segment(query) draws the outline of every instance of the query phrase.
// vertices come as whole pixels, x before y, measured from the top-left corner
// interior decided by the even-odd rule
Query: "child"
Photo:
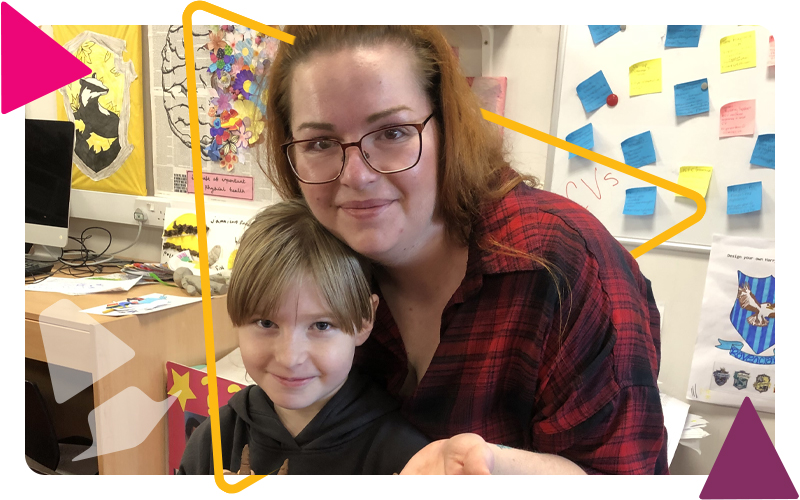
[[[243,448],[249,443],[249,462],[254,474],[275,474],[288,458],[288,474],[398,474],[411,457],[430,441],[399,415],[398,403],[357,371],[351,371],[355,348],[365,342],[371,331],[379,297],[371,293],[367,262],[323,228],[303,201],[286,201],[270,206],[255,216],[242,238],[233,268],[227,299],[229,316],[237,328],[244,367],[256,383],[238,392],[220,412],[223,469],[239,471]],[[193,432],[184,453],[178,474],[212,474],[213,470],[210,422],[208,418]]]

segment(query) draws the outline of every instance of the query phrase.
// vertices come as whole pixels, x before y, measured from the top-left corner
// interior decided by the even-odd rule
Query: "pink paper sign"
[[[248,176],[239,176],[209,173],[207,172],[203,174],[204,194],[214,196],[253,200],[253,178]],[[194,179],[192,170],[187,170],[187,193],[194,193]]]
[[[770,36],[769,41],[769,52],[767,64],[769,66],[775,66],[775,47],[774,36]]]
[[[746,135],[751,135],[754,133],[755,111],[756,100],[745,100],[741,101],[737,101],[726,104],[720,109],[720,121],[719,138],[726,137]]]

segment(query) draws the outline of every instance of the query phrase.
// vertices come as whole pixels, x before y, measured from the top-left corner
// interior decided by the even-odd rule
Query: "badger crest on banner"
[[[740,350],[745,346],[742,342],[719,340],[718,348],[729,351],[731,356],[746,362],[756,364],[774,364],[774,348],[771,356],[758,356],[763,352],[775,345],[775,276],[759,277],[751,277],[738,270],[738,292],[730,316],[730,322],[755,355],[745,353]]]

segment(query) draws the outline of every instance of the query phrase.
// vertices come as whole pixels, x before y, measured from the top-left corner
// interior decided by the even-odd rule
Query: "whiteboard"
[[[560,60],[551,133],[562,139],[585,124],[592,123],[594,131],[594,151],[624,163],[621,141],[649,130],[656,150],[656,162],[641,169],[677,183],[680,166],[713,166],[714,170],[706,198],[707,212],[701,221],[669,241],[699,245],[710,245],[713,233],[774,239],[775,203],[774,170],[749,164],[758,134],[775,133],[775,68],[767,66],[770,33],[760,26],[703,26],[698,48],[664,48],[667,26],[630,26],[595,46],[586,25],[566,27],[560,46]],[[568,197],[588,209],[618,238],[650,239],[694,213],[696,209],[694,202],[659,187],[654,216],[622,215],[626,189],[649,184],[580,157],[568,158],[568,152],[553,148],[545,186],[548,190]],[[757,67],[720,74],[719,42],[722,37],[752,30],[756,32]],[[719,138],[719,110],[728,102],[756,99],[755,133],[751,136]],[[707,78],[710,104],[708,113],[683,117],[675,116],[674,85]],[[599,70],[603,72],[612,90],[620,99],[615,107],[603,106],[591,113],[585,113],[575,87]],[[656,58],[662,58],[662,93],[629,97],[629,65]],[[727,186],[762,181],[762,211],[739,215],[726,215]]]

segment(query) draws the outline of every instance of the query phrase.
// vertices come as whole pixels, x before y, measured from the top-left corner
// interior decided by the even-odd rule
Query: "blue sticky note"
[[[656,201],[657,191],[656,185],[647,187],[631,188],[626,190],[626,196],[623,210],[623,214],[628,215],[653,215]]]
[[[748,213],[761,210],[762,201],[762,181],[757,182],[728,186],[727,189],[728,194],[727,203],[727,214],[731,215]]]
[[[702,25],[668,25],[665,43],[665,47],[698,47]]]
[[[625,163],[630,166],[637,168],[657,162],[652,138],[650,130],[627,139],[621,143]]]
[[[756,144],[750,160],[751,164],[775,169],[775,134],[763,134],[758,136]]]
[[[606,99],[612,92],[602,70],[596,73],[578,85],[577,90],[578,95],[586,112],[591,112],[606,104]]]
[[[588,25],[594,44],[596,45],[613,35],[620,31],[620,25]]]
[[[591,123],[574,131],[566,136],[566,141],[587,149],[593,149],[594,145],[593,134],[593,127]],[[575,153],[569,152],[569,159],[577,156]]]
[[[707,78],[694,81],[678,84],[674,86],[675,98],[675,108],[677,116],[687,116],[707,112],[709,111],[709,97],[708,89],[702,89],[702,84],[707,82]]]

